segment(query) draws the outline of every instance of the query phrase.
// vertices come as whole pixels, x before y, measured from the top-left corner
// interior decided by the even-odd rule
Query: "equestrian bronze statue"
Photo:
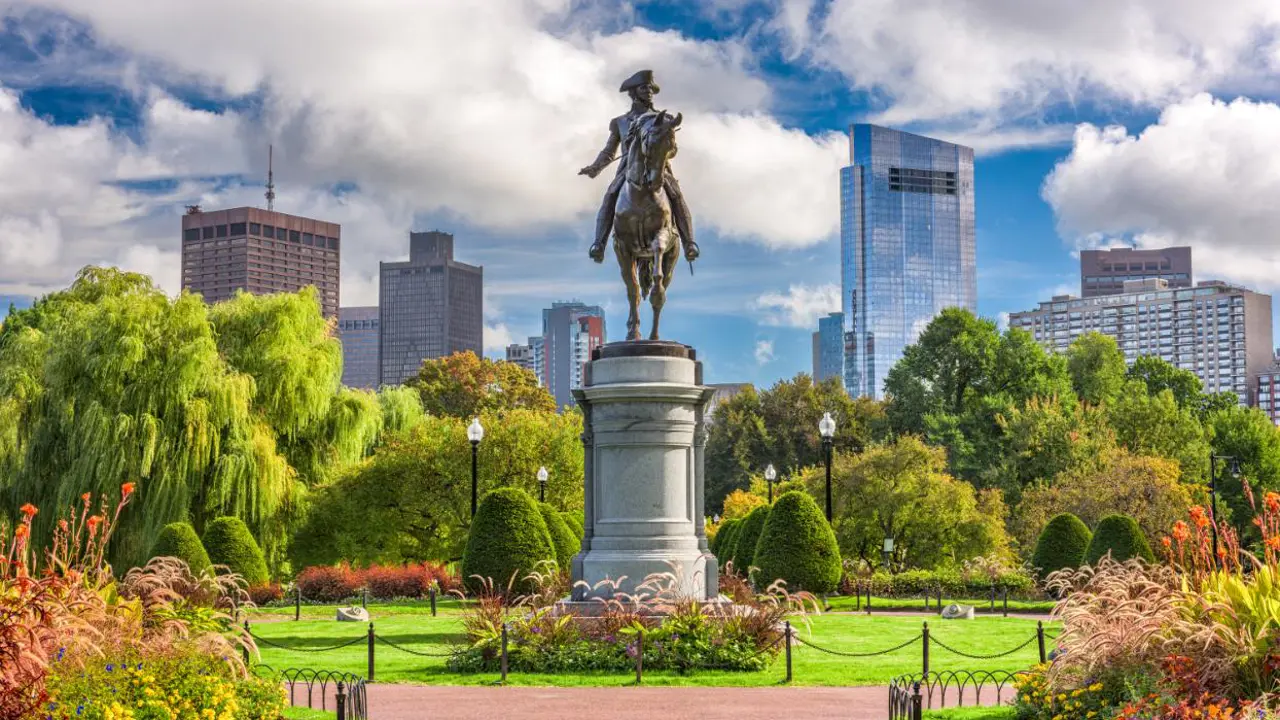
[[[684,256],[691,263],[699,256],[699,250],[692,233],[692,217],[668,162],[677,152],[675,134],[682,121],[682,114],[671,115],[654,109],[653,97],[659,90],[649,69],[637,73],[623,83],[619,91],[630,94],[632,106],[629,112],[611,120],[609,139],[593,163],[581,169],[579,174],[594,178],[616,159],[619,163],[615,176],[607,190],[597,219],[596,234],[588,256],[601,263],[610,234],[614,237],[614,249],[627,290],[629,307],[627,340],[640,340],[639,302],[647,297],[653,309],[653,324],[649,339],[658,340],[660,314],[683,247]]]

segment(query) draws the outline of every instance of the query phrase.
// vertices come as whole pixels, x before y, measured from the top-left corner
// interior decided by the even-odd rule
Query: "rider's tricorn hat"
[[[646,85],[650,86],[655,94],[659,92],[659,88],[653,79],[653,70],[640,70],[623,82],[620,88],[619,92],[626,92]]]

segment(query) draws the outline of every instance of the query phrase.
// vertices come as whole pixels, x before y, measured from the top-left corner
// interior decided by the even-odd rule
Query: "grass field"
[[[1034,637],[1036,621],[1025,618],[980,617],[972,621],[945,621],[937,618],[863,615],[833,613],[810,616],[808,629],[801,622],[796,628],[801,638],[828,649],[845,652],[873,652],[893,647],[920,635],[923,620],[929,620],[931,632],[931,670],[1021,670],[1038,661],[1037,644],[1033,641],[1012,656],[991,660],[964,658],[940,647],[939,642],[974,655],[991,655],[1011,649]],[[260,642],[262,662],[274,668],[303,667],[367,674],[367,625],[334,621],[334,607],[303,607],[303,620],[293,621],[292,608],[255,610],[249,617],[254,635],[291,648],[285,651]],[[793,649],[793,684],[838,686],[883,684],[896,675],[921,671],[921,644],[916,642],[905,648],[882,656],[859,658],[833,656],[803,645]],[[418,652],[444,653],[462,640],[458,602],[441,603],[439,617],[431,617],[425,604],[371,605],[369,609],[377,635]],[[447,672],[444,658],[416,657],[379,642],[375,647],[375,680],[381,682],[477,685],[497,681],[497,674],[460,674]],[[645,685],[767,686],[783,682],[786,667],[781,655],[771,668],[757,673],[708,671],[682,676],[674,673],[645,672]],[[553,675],[511,673],[509,684],[555,686],[620,686],[635,682],[632,674],[575,674]],[[341,649],[321,652],[306,652],[357,639],[361,640]]]
[[[910,610],[924,612],[926,602],[921,598],[884,598],[872,596],[872,612]],[[1053,608],[1056,602],[1048,600],[1037,600],[1031,601],[1011,599],[1008,604],[1009,613],[1029,613],[1048,614]],[[852,596],[835,596],[828,599],[828,605],[832,610],[845,611],[866,610],[865,597],[860,604],[858,599]],[[943,606],[954,603],[974,606],[978,614],[991,614],[990,598],[957,599],[944,597]],[[995,613],[1002,614],[1004,607],[1002,600],[997,598]],[[937,599],[929,599],[929,610],[933,612],[937,611]]]
[[[1013,720],[1016,714],[1015,709],[1007,704],[1002,706],[974,707],[965,707],[934,710],[927,710],[922,713],[923,717],[928,720]]]

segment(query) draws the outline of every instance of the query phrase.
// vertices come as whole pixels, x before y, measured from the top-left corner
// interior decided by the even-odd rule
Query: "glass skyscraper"
[[[845,385],[849,394],[882,397],[885,377],[906,346],[914,342],[933,317],[944,308],[956,306],[976,311],[976,285],[973,162],[972,148],[868,124],[851,126],[850,166],[841,169],[841,240],[842,306],[845,334]]]

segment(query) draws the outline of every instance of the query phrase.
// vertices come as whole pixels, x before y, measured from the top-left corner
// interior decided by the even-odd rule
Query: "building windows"
[[[229,232],[231,236],[236,237],[247,234],[247,227],[246,223],[232,223],[229,228]]]
[[[301,232],[296,230],[288,230],[288,240],[293,243],[300,243],[301,239]]]
[[[258,223],[249,223],[249,235],[260,236],[262,232],[262,226]]]
[[[200,238],[200,228],[191,228],[184,230],[183,237],[184,242],[189,242],[198,241]]]
[[[216,228],[216,237],[220,238],[224,238],[228,236],[228,225],[217,225]]]
[[[213,226],[206,226],[201,229],[202,233],[202,239],[211,239],[214,237],[215,229]]]

